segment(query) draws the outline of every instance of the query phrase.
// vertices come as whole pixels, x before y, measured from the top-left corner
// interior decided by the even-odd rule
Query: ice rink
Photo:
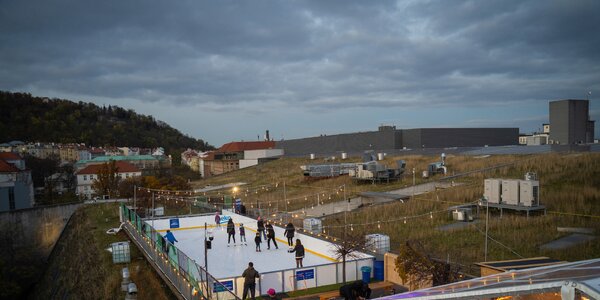
[[[208,223],[208,229],[212,230],[214,238],[212,242],[212,249],[208,249],[208,270],[216,279],[221,279],[241,276],[242,272],[247,268],[248,262],[253,262],[255,269],[261,273],[265,273],[289,269],[294,269],[296,265],[294,253],[288,253],[287,239],[284,235],[284,228],[274,226],[278,248],[277,250],[272,244],[269,251],[265,239],[261,245],[262,252],[256,252],[254,239],[257,227],[256,220],[225,211],[223,215],[230,216],[236,225],[236,243],[232,243],[228,247],[226,228],[226,224],[221,224],[220,228],[215,227],[214,215],[193,217],[185,217],[179,218],[179,227],[170,229],[178,241],[175,245],[200,265],[204,266],[204,248],[203,244],[205,234],[204,223]],[[303,262],[305,268],[318,265],[331,264],[336,262],[332,244],[328,242],[295,232],[294,242],[298,237],[305,247],[306,253]],[[146,222],[164,235],[170,227],[170,219],[160,219]],[[242,222],[246,230],[247,245],[240,243],[239,226]],[[352,260],[374,258],[370,255],[362,253]]]

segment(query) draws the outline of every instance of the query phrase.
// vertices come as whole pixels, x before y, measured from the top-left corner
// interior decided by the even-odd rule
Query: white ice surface
[[[253,262],[255,269],[262,273],[287,269],[292,269],[296,267],[295,254],[287,252],[288,248],[287,241],[283,234],[285,229],[274,225],[279,250],[271,244],[271,249],[267,251],[267,244],[265,239],[261,245],[262,252],[256,252],[254,239],[257,226],[256,220],[231,213],[225,212],[226,215],[231,215],[236,225],[236,243],[227,246],[226,224],[222,224],[220,228],[215,228],[214,216],[206,216],[179,218],[180,228],[171,230],[178,241],[175,245],[192,259],[196,260],[199,265],[204,266],[204,222],[208,224],[209,230],[213,230],[214,239],[212,243],[212,249],[208,249],[208,270],[215,278],[220,279],[241,276],[242,272],[247,268],[248,262]],[[326,264],[336,262],[332,251],[333,247],[331,243],[296,232],[294,242],[298,237],[305,247],[306,251],[303,263],[304,267]],[[169,226],[169,219],[146,221],[164,235]],[[247,245],[241,245],[239,238],[239,223],[243,223],[246,230]],[[360,258],[373,257],[366,254],[361,254]]]

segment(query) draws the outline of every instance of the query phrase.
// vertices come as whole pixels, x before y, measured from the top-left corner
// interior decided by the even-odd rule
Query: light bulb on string
[[[430,212],[430,218],[433,219],[433,212]]]
[[[407,219],[405,217],[404,219],[404,224],[408,223],[407,222]]]
[[[381,225],[379,221],[378,222],[378,229],[381,229]]]

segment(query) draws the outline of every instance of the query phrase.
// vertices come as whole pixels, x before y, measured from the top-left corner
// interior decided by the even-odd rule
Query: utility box
[[[452,212],[453,220],[461,221],[464,222],[468,222],[473,221],[473,214],[471,209],[467,208],[460,208],[462,209],[457,209]]]
[[[125,242],[120,242],[112,243],[111,245],[111,249],[113,261],[113,263],[129,263],[130,261],[130,246],[129,241],[123,241]]]
[[[320,219],[312,218],[307,218],[309,219],[304,219],[303,224],[303,229],[310,232],[314,234],[318,234],[321,233],[322,229],[322,223]]]
[[[370,234],[365,236],[366,242],[366,248],[379,254],[385,254],[385,253],[390,251],[390,240],[389,236],[381,234]]]
[[[519,192],[520,180],[516,180],[512,179],[514,180],[502,180],[502,202],[503,204],[514,205],[519,205],[519,198],[520,194]]]
[[[484,182],[484,195],[487,200],[490,203],[497,203],[495,204],[501,203],[502,199],[502,180],[500,179],[485,179]]]
[[[539,181],[535,180],[520,180],[520,205],[529,207],[538,206],[539,204]]]

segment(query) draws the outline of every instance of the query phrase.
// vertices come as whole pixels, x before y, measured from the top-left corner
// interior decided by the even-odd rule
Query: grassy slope
[[[74,214],[64,234],[58,242],[56,251],[50,259],[47,271],[33,293],[33,299],[61,299],[65,297],[72,299],[124,299],[125,293],[120,291],[121,275],[121,269],[126,265],[122,264],[117,265],[113,264],[111,254],[105,250],[110,243],[128,240],[126,234],[122,232],[115,236],[105,234],[106,229],[118,226],[118,206],[111,204],[103,205],[83,206]],[[137,248],[131,243],[131,262],[129,266],[132,279],[138,287],[138,299],[175,299],[164,285],[158,276],[145,260]]]
[[[522,178],[526,171],[538,172],[541,184],[541,200],[548,208],[548,216],[526,218],[524,214],[506,212],[501,220],[498,213],[491,212],[490,235],[524,257],[543,255],[570,261],[596,257],[600,257],[600,239],[562,251],[542,251],[538,249],[543,244],[565,235],[556,231],[557,226],[596,228],[596,233],[600,232],[600,219],[568,215],[564,214],[581,214],[600,215],[600,153],[580,154],[552,154],[517,156],[507,155],[479,158],[471,156],[449,156],[448,161],[450,173],[458,173],[511,162],[516,165],[481,174],[474,174],[459,180],[465,185],[416,197],[415,201],[411,201],[364,208],[349,215],[348,223],[361,224],[366,222],[391,220],[444,209],[454,204],[476,201],[483,193],[483,178]],[[195,187],[240,181],[255,185],[279,183],[279,187],[260,194],[242,195],[242,200],[250,203],[261,202],[263,207],[268,207],[268,203],[282,199],[281,183],[285,180],[287,185],[287,196],[290,201],[289,210],[301,208],[315,203],[313,194],[327,187],[332,188],[346,183],[349,196],[364,191],[384,191],[412,185],[412,177],[399,182],[375,185],[354,183],[347,177],[343,177],[314,181],[305,181],[299,168],[302,164],[320,162],[299,158],[286,158],[256,167],[240,170],[205,180],[194,182]],[[380,229],[375,225],[353,226],[354,230],[370,233],[382,233],[391,236],[392,249],[407,239],[419,242],[424,250],[433,256],[458,262],[467,266],[483,260],[484,236],[476,229],[483,230],[484,221],[465,229],[446,232],[435,230],[438,226],[454,222],[443,212],[432,219],[425,217],[408,220],[405,225],[403,221],[381,223]],[[392,165],[393,159],[406,159],[408,167],[423,170],[429,162],[436,161],[438,157],[407,156],[386,158],[386,163]],[[507,249],[490,241],[488,260],[513,259],[519,257]],[[331,217],[324,221],[326,225],[341,225],[341,218]],[[325,202],[342,200],[341,194],[333,193],[331,199],[325,196]],[[334,235],[341,235],[341,228],[329,231]],[[417,183],[425,181],[417,176]],[[480,219],[486,217],[481,213]]]

